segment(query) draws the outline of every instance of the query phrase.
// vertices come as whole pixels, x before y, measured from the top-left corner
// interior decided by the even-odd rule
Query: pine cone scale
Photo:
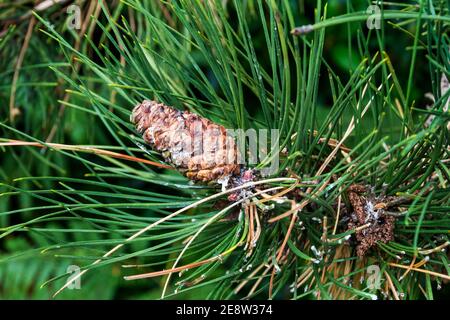
[[[145,100],[133,109],[130,120],[135,124],[136,129],[143,137],[144,141],[157,151],[162,153],[164,157],[182,172],[190,179],[204,182],[215,181],[224,177],[239,174],[241,167],[237,162],[238,157],[237,149],[233,139],[227,135],[226,130],[223,126],[218,125],[207,119],[186,111],[180,111],[155,101]]]

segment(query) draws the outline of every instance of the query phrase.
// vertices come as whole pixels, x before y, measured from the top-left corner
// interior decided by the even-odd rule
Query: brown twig
[[[11,89],[10,97],[9,110],[10,122],[13,123],[15,117],[18,113],[17,109],[18,110],[15,106],[15,99],[17,86],[17,82],[19,77],[19,73],[23,62],[24,57],[28,48],[29,44],[36,21],[34,16],[30,19],[27,31],[25,36],[24,41],[15,66],[14,72]]]
[[[95,148],[90,146],[72,145],[61,144],[53,143],[43,143],[22,141],[16,140],[12,140],[8,139],[7,142],[0,142],[0,146],[30,146],[42,148],[50,147],[55,149],[62,150],[67,150],[83,152],[90,153],[102,156],[106,156],[135,162],[143,163],[162,168],[173,169],[171,166],[164,164],[155,162],[148,160],[127,155],[107,150]]]
[[[424,273],[438,277],[448,280],[450,280],[450,276],[448,275],[442,274],[437,272],[431,271],[424,269],[413,267],[402,265],[390,262],[389,265],[399,268],[406,269],[410,269],[410,270],[419,272]]]

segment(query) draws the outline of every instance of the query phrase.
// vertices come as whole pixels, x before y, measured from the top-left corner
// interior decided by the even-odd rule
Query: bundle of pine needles
[[[319,1],[250,0],[102,1],[62,1],[40,11],[30,2],[11,6],[0,17],[0,102],[10,108],[0,111],[0,178],[0,296],[28,294],[32,285],[33,298],[57,294],[64,298],[86,298],[86,291],[98,298],[123,297],[128,288],[134,292],[130,297],[161,298],[397,299],[436,298],[450,279],[449,255],[450,203],[448,80],[450,75],[449,6],[447,1],[416,1],[380,5],[380,13],[366,13],[370,3],[341,7]],[[186,128],[195,120],[219,130],[219,141],[225,129],[277,130],[279,134],[256,164],[242,167],[192,158],[176,151],[184,139],[173,139],[164,133],[171,125]],[[70,29],[66,23],[67,7],[74,4],[81,9],[81,30]],[[268,177],[258,173],[279,156],[279,168]],[[148,99],[166,113],[151,113],[151,107],[132,110]],[[368,28],[367,19],[378,19],[380,28]],[[230,183],[219,183],[226,176]]]

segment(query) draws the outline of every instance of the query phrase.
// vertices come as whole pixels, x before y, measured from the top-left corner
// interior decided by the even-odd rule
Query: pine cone
[[[197,115],[187,111],[180,111],[155,101],[145,100],[134,108],[131,115],[131,120],[135,125],[138,132],[143,135],[143,139],[154,149],[162,154],[165,159],[192,180],[207,182],[229,177],[240,173],[240,166],[237,162],[238,154],[236,145],[232,137],[227,136],[225,128]]]

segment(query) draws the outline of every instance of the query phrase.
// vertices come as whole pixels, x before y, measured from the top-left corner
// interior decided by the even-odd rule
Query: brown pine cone
[[[188,111],[180,111],[155,101],[145,100],[134,108],[131,115],[131,120],[135,125],[138,132],[143,135],[143,139],[155,150],[162,153],[163,157],[191,180],[207,182],[226,178],[240,173],[241,166],[237,164],[238,154],[236,145],[232,137],[227,136],[225,128]]]
[[[377,197],[365,186],[354,184],[347,189],[349,201],[353,209],[354,215],[348,224],[348,231],[369,224],[366,227],[355,232],[356,239],[358,244],[356,248],[357,255],[360,257],[364,257],[368,250],[375,246],[379,242],[385,243],[394,240],[395,217],[387,215],[384,210],[386,198],[384,197]]]

